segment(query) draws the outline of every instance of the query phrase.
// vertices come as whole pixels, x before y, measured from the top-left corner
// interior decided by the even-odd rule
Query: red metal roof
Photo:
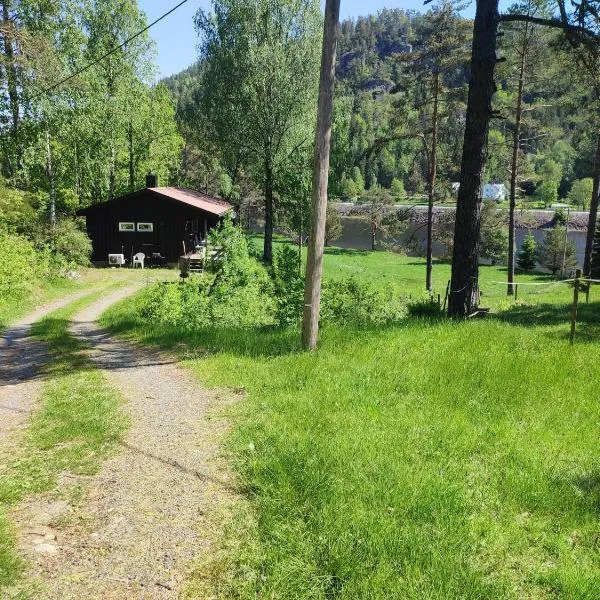
[[[225,201],[211,196],[198,191],[184,188],[168,187],[158,187],[156,188],[146,188],[151,192],[156,193],[187,205],[191,206],[218,216],[221,216],[233,208],[233,206]]]

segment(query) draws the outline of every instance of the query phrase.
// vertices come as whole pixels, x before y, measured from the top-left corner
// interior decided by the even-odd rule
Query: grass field
[[[116,332],[181,351],[188,365],[206,385],[247,390],[247,400],[238,404],[230,447],[242,489],[249,500],[255,520],[232,523],[229,537],[242,542],[223,568],[211,570],[219,597],[389,599],[597,598],[600,587],[600,452],[597,444],[600,415],[596,389],[600,374],[600,303],[582,305],[579,343],[572,347],[567,343],[568,289],[531,297],[536,302],[505,304],[495,319],[473,322],[407,320],[399,326],[374,329],[325,327],[318,353],[300,353],[297,329],[223,330],[216,327],[190,333],[152,326],[136,318],[134,302],[125,303],[109,312],[104,321]],[[388,281],[419,294],[424,263],[385,253],[359,253],[330,250],[325,261],[328,278],[352,273],[373,281]],[[503,280],[503,269],[484,268],[483,281]],[[445,282],[448,266],[436,266],[437,282]]]
[[[329,247],[325,249],[324,270],[324,277],[331,279],[354,277],[361,281],[381,285],[385,284],[393,286],[399,295],[414,299],[423,297],[425,284],[425,263],[423,259],[389,252],[376,252]],[[548,274],[517,274],[516,282],[521,284],[518,290],[518,299],[524,302],[569,302],[572,297],[572,290],[566,285],[555,281]],[[514,305],[514,300],[507,298],[506,291],[507,287],[506,282],[507,275],[505,267],[484,266],[480,266],[480,288],[482,292],[482,305],[497,309],[506,309]],[[440,294],[442,301],[451,275],[450,263],[434,261],[432,281],[435,295]],[[251,243],[255,249],[260,250],[263,242],[261,236],[252,236]],[[292,243],[282,238],[276,238],[275,249]],[[600,288],[592,290],[591,296],[600,297]],[[306,248],[303,249],[303,262],[306,258]]]

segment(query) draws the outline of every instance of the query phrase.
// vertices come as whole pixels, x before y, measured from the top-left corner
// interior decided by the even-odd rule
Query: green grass
[[[103,375],[81,353],[83,346],[68,333],[69,319],[88,304],[112,287],[106,286],[102,289],[53,313],[35,325],[32,333],[49,345],[51,360],[45,374],[47,378],[42,390],[39,409],[33,414],[22,439],[0,465],[0,588],[16,581],[22,571],[22,563],[15,554],[14,541],[4,511],[28,495],[54,489],[57,476],[64,472],[87,475],[97,472],[103,460],[114,448],[127,426],[126,418],[121,410],[121,397],[119,392],[107,383]]]
[[[387,284],[393,286],[399,295],[415,299],[423,297],[425,286],[425,262],[422,258],[406,256],[385,251],[368,251],[330,247],[325,249],[324,268],[324,278],[333,279],[353,277],[361,281],[380,285]],[[550,275],[539,273],[534,274],[517,274],[516,282],[521,284],[518,290],[518,300],[522,302],[569,302],[572,296],[572,291],[567,285],[556,282]],[[514,300],[507,298],[506,292],[507,286],[506,282],[507,274],[505,267],[480,266],[480,287],[482,294],[482,305],[495,309],[506,309],[514,304]],[[443,301],[451,273],[450,263],[434,261],[432,281],[435,295],[439,294]],[[255,235],[249,238],[254,249],[262,249],[262,236]],[[275,241],[275,250],[292,242],[279,236]],[[306,260],[306,247],[302,258]],[[592,295],[600,293],[594,289]],[[540,287],[539,283],[549,284]]]
[[[113,331],[167,347],[188,346],[186,363],[206,385],[247,390],[248,398],[237,406],[230,446],[242,489],[253,508],[254,522],[234,522],[229,536],[240,542],[218,575],[217,596],[225,598],[455,599],[596,598],[600,583],[600,452],[597,444],[600,409],[598,405],[600,302],[582,306],[578,344],[568,346],[568,291],[539,296],[536,303],[506,305],[495,319],[467,322],[408,320],[400,326],[383,328],[326,327],[317,354],[300,353],[297,330],[224,330],[217,327],[191,333],[153,326],[138,319],[132,301],[114,308],[104,319]],[[399,286],[418,277],[424,266],[413,260],[380,253],[336,254],[327,256],[326,270],[331,276],[372,263],[379,281],[397,272]],[[489,269],[489,279],[501,277],[501,269]]]
[[[45,282],[38,285],[28,297],[24,298],[20,297],[16,298],[3,299],[0,303],[0,333],[12,322],[15,321],[26,314],[37,306],[55,299],[69,292],[74,291],[80,286],[79,282],[65,279],[56,279],[49,282]]]

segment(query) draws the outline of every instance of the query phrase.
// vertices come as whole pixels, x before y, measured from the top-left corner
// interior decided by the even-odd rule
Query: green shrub
[[[397,322],[406,316],[406,308],[391,286],[376,287],[365,283],[361,283],[356,279],[352,277],[342,280],[324,281],[322,288],[321,311],[321,320],[326,323],[351,323],[369,325],[376,325]]]
[[[220,248],[219,257],[212,262],[213,275],[206,274],[200,278],[192,278],[183,283],[161,283],[148,287],[139,298],[139,314],[148,321],[163,324],[184,330],[193,330],[209,326],[242,328],[273,323],[274,304],[272,298],[272,286],[265,269],[249,256],[247,241],[240,230],[227,219],[209,238],[209,248]]]
[[[415,317],[420,317],[433,318],[443,316],[444,313],[440,305],[433,297],[428,296],[421,299],[409,302],[407,306],[408,315]]]
[[[53,228],[47,223],[38,223],[31,232],[31,238],[39,253],[47,255],[51,275],[58,276],[64,276],[79,266],[85,266],[89,265],[92,249],[91,241],[85,232],[81,230],[79,223],[71,219],[59,220]]]
[[[0,263],[0,300],[12,299],[17,300],[30,292],[39,273],[44,270],[45,266],[38,256],[32,244],[22,236],[0,232],[0,255],[2,259]]]
[[[302,310],[304,294],[304,278],[299,269],[298,251],[290,246],[286,245],[275,253],[273,264],[273,277],[276,308],[276,320],[281,325],[297,324],[302,315]]]

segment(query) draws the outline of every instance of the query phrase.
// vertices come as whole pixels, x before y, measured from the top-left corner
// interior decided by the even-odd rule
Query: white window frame
[[[136,226],[135,222],[119,222],[118,227],[119,225],[119,232],[121,232],[132,233],[136,231]]]
[[[137,231],[141,233],[151,233],[154,231],[152,222],[138,222],[137,225]],[[143,229],[139,229],[142,225]]]

